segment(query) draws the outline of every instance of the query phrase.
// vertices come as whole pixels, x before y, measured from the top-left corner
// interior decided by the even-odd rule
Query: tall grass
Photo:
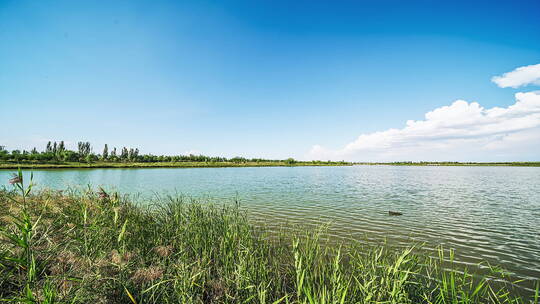
[[[152,206],[140,206],[117,194],[108,194],[102,190],[87,193],[45,191],[32,195],[21,185],[19,192],[0,190],[1,225],[2,229],[0,248],[0,300],[27,303],[510,303],[538,303],[538,293],[527,299],[513,296],[509,285],[496,282],[503,275],[496,271],[481,278],[462,270],[446,266],[452,252],[441,250],[441,257],[434,259],[415,254],[413,248],[392,250],[384,246],[366,247],[359,244],[331,246],[321,239],[321,231],[279,235],[271,237],[263,230],[254,228],[238,206],[205,205],[192,200],[175,197],[164,198],[160,203]]]

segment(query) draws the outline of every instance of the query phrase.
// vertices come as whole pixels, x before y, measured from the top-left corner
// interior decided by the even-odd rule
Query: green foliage
[[[78,142],[78,154],[81,161],[83,160],[87,160],[87,162],[89,162],[88,159],[89,159],[89,155],[91,155],[91,149],[92,151],[91,144],[88,142]]]
[[[285,163],[289,165],[292,165],[298,162],[293,158],[289,158],[285,160]]]
[[[20,195],[16,197],[8,196],[4,198],[9,200],[20,209],[19,214],[10,214],[10,222],[12,225],[12,229],[8,229],[5,225],[0,226],[0,235],[8,246],[8,250],[4,250],[4,246],[0,247],[0,265],[7,273],[13,284],[19,284],[21,291],[19,294],[7,299],[17,302],[34,303],[35,284],[37,279],[37,266],[35,258],[34,246],[34,234],[35,226],[39,223],[39,218],[33,221],[29,212],[27,199],[32,189],[33,185],[32,180],[34,175],[31,175],[29,186],[25,187],[22,171],[19,169],[17,174],[13,175],[9,182],[14,186],[15,190],[19,191]]]
[[[333,162],[329,161],[325,162],[318,161],[308,162],[301,162],[291,158],[284,160],[273,160],[257,158],[250,159],[242,157],[224,158],[226,157],[214,157],[202,155],[159,155],[145,154],[141,155],[138,148],[133,148],[123,147],[118,156],[116,146],[109,153],[109,146],[106,144],[101,155],[93,153],[90,142],[78,142],[77,151],[73,151],[66,149],[63,140],[58,143],[48,141],[45,151],[39,153],[35,147],[31,152],[26,151],[14,150],[11,153],[0,148],[0,162],[5,163],[12,163],[15,165],[3,167],[15,167],[25,164],[50,164],[61,165],[67,162],[78,162],[87,164],[94,163],[98,161],[112,163],[185,163],[190,162],[207,163],[207,166],[223,166],[218,164],[231,163],[235,165],[258,164],[274,164],[278,165],[283,164],[291,166],[296,165],[347,165],[351,163],[343,162]]]
[[[418,248],[392,249],[383,245],[371,247],[356,243],[339,245],[323,240],[324,229],[295,233],[268,233],[262,228],[251,225],[245,213],[236,205],[217,206],[177,197],[165,197],[139,205],[116,193],[108,193],[104,190],[80,192],[59,192],[45,191],[32,196],[21,184],[19,196],[14,191],[0,190],[0,208],[13,211],[12,217],[0,219],[3,229],[9,237],[2,239],[0,246],[0,299],[31,303],[322,303],[534,303],[513,295],[512,285],[504,283],[505,275],[495,270],[484,276],[474,276],[465,270],[456,268],[452,265],[453,253],[441,249],[439,258],[428,258],[414,253]]]
[[[108,145],[106,144],[105,143],[102,155],[102,160],[107,160],[109,156],[108,151]]]

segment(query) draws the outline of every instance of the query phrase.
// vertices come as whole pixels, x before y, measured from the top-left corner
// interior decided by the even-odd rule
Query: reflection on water
[[[175,192],[198,197],[203,196],[218,200],[232,201],[237,196],[255,221],[274,227],[290,224],[313,225],[331,222],[330,231],[335,237],[379,241],[386,238],[392,244],[406,246],[413,240],[426,243],[427,248],[433,248],[439,244],[456,249],[458,262],[465,264],[475,264],[483,260],[500,265],[522,278],[540,279],[540,168],[504,167],[410,167],[388,166],[355,166],[351,167],[286,167],[262,168],[122,169],[40,170],[34,172],[35,181],[42,186],[62,189],[71,185],[102,185],[115,188],[123,193],[139,193],[143,196],[164,192]],[[7,183],[10,171],[0,171],[0,183]],[[388,217],[388,210],[403,212],[403,216]]]

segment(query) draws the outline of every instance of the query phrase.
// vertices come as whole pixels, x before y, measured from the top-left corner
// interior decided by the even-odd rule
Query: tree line
[[[49,141],[46,145],[45,150],[39,151],[35,148],[29,151],[25,150],[14,150],[10,151],[6,150],[4,146],[0,146],[0,161],[19,162],[86,162],[88,163],[100,161],[107,162],[234,162],[238,163],[247,162],[279,162],[284,161],[289,164],[293,164],[298,162],[292,158],[284,160],[273,160],[258,158],[252,158],[250,159],[242,157],[227,158],[223,157],[213,157],[202,155],[162,155],[140,154],[138,148],[133,148],[123,147],[119,150],[114,146],[111,150],[107,144],[105,144],[101,153],[95,153],[90,142],[78,142],[76,151],[67,149],[65,145],[64,141],[56,142]]]

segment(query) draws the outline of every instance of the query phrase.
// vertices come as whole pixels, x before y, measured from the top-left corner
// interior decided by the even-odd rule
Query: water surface
[[[530,167],[444,167],[400,166],[353,166],[349,167],[274,167],[252,168],[174,168],[34,170],[34,180],[38,185],[59,189],[77,185],[87,185],[113,187],[122,192],[150,196],[156,193],[168,192],[228,202],[236,198],[247,208],[253,220],[271,227],[294,224],[305,226],[331,222],[330,233],[337,238],[379,241],[387,239],[390,244],[406,246],[413,240],[426,243],[427,249],[440,245],[456,249],[459,263],[472,265],[484,260],[503,266],[520,278],[540,279],[540,168]],[[12,170],[0,170],[0,185],[6,182]],[[403,212],[404,216],[388,217],[388,210]]]

